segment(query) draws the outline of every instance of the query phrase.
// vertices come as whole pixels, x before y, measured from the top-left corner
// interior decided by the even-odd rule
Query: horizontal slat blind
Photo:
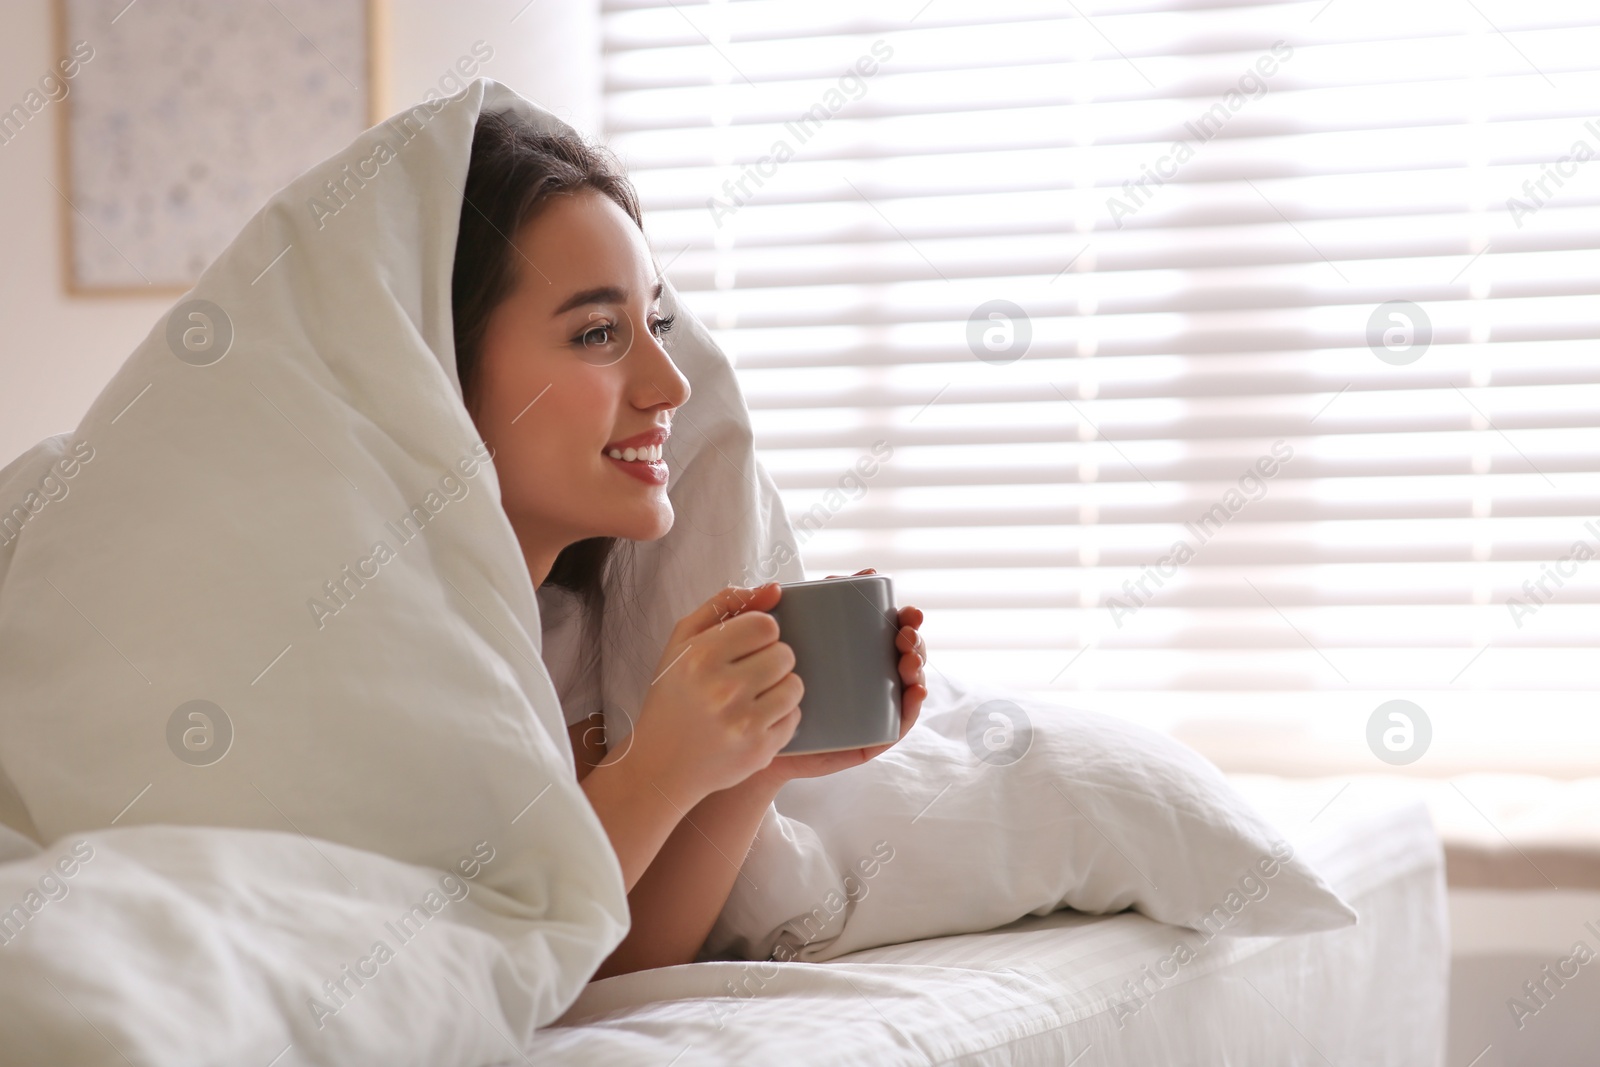
[[[1195,715],[1234,715],[1347,741],[1379,701],[1407,694],[1432,713],[1444,763],[1505,753],[1508,722],[1541,732],[1528,753],[1600,742],[1600,626],[1600,377],[1600,113],[1600,10],[1577,0],[1374,0],[822,3],[606,1],[606,135],[641,189],[653,244],[677,287],[737,361],[763,457],[801,528],[801,549],[815,577],[874,565],[895,575],[901,599],[924,606],[937,663],[953,673],[1173,726]],[[893,453],[858,483],[847,472],[878,440]],[[990,302],[1008,301],[1022,316],[989,320]]]

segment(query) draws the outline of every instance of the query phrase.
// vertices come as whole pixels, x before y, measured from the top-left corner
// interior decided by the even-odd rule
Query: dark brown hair
[[[452,310],[458,375],[467,409],[476,418],[479,405],[478,374],[482,343],[492,313],[518,285],[520,257],[511,240],[555,196],[591,189],[613,199],[643,231],[642,215],[636,192],[619,164],[607,150],[573,135],[543,133],[515,112],[482,113],[476,124],[465,185],[452,278]],[[620,539],[597,536],[570,544],[559,553],[544,583],[571,590],[580,597],[591,626],[597,628],[604,605],[604,575]]]

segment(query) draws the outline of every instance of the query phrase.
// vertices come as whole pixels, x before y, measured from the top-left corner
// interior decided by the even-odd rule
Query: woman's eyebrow
[[[553,313],[552,317],[557,317],[575,308],[590,304],[609,303],[625,303],[628,297],[626,290],[613,286],[604,286],[577,292],[564,301]],[[663,292],[663,283],[658,280],[652,290],[651,301],[659,300]]]

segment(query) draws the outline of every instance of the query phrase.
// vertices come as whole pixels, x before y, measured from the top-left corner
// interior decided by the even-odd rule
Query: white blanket
[[[487,886],[493,874],[517,859],[485,842],[469,844],[450,872],[405,863],[368,851],[285,832],[200,827],[140,826],[68,834],[34,856],[0,865],[0,1025],[0,1062],[8,1064],[358,1064],[496,1063],[515,1056],[542,1017],[549,987],[563,972],[562,956],[590,952],[595,939],[582,930],[526,918],[534,909]]]
[[[15,933],[0,949],[0,1057],[26,1063],[268,1063],[292,1042],[299,1062],[482,1063],[505,1057],[566,1008],[627,929],[621,869],[576,780],[558,701],[540,657],[541,626],[533,586],[455,379],[450,280],[469,147],[480,107],[517,107],[552,130],[563,125],[503,87],[485,80],[376,126],[277,193],[132,353],[73,433],[47,440],[0,472],[0,819],[47,848],[0,870],[0,906]],[[420,938],[401,947],[387,924],[467,863],[470,894],[433,911]],[[50,871],[82,840],[94,853],[68,876]],[[396,956],[381,965],[371,957],[380,941]],[[343,967],[376,973],[360,988]],[[71,893],[52,901],[57,876]]]

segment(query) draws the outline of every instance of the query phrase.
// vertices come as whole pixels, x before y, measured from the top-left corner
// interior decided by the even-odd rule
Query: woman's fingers
[[[927,661],[926,646],[918,627],[922,621],[922,611],[914,607],[908,606],[900,611],[901,626],[896,638],[896,646],[902,654],[899,661],[899,672],[905,687],[907,709],[912,707],[913,693],[919,694],[915,697],[915,708],[919,710],[922,700],[927,696],[926,681],[924,667]],[[911,712],[909,721],[914,722],[916,712]]]
[[[927,658],[926,645],[921,633],[913,626],[902,626],[896,635],[896,648],[903,653],[915,653],[925,663]]]
[[[765,610],[776,604],[780,595],[777,583],[767,583],[753,588],[728,586],[678,621],[669,639],[670,645],[686,641],[750,609]]]

